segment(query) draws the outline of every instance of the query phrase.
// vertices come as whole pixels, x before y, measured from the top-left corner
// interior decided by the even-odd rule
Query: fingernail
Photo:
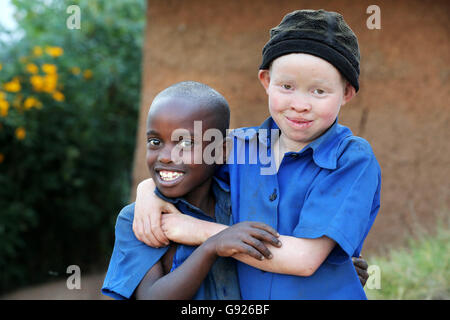
[[[273,258],[273,254],[270,254],[269,257],[269,259]]]

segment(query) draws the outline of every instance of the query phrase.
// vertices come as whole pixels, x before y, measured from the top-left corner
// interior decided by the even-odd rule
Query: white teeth
[[[183,173],[174,171],[169,171],[163,170],[158,173],[163,181],[170,181],[174,180],[183,175]]]

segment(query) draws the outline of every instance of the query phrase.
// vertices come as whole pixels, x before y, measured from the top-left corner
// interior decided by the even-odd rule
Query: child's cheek
[[[269,105],[270,103],[270,110],[273,112],[279,112],[283,110],[283,99],[275,95],[272,95],[270,98]]]

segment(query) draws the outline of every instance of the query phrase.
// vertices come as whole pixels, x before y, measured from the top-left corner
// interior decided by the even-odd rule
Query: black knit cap
[[[297,10],[286,15],[282,20],[279,25],[270,30],[270,39],[264,47],[262,52],[263,60],[259,69],[264,70],[269,68],[272,61],[281,56],[292,53],[305,53],[317,56],[326,60],[338,69],[343,75],[358,92],[359,84],[358,80],[360,69],[359,71],[360,55],[357,37],[347,24],[339,13],[321,10]]]

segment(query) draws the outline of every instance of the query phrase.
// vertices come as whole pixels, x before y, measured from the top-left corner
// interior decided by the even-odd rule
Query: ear
[[[258,79],[259,77],[260,82],[264,88],[266,92],[267,93],[270,82],[270,71],[268,70],[259,70],[258,75]]]
[[[356,91],[354,87],[347,81],[345,82],[344,95],[342,105],[342,106],[346,104],[348,102],[356,95]]]

